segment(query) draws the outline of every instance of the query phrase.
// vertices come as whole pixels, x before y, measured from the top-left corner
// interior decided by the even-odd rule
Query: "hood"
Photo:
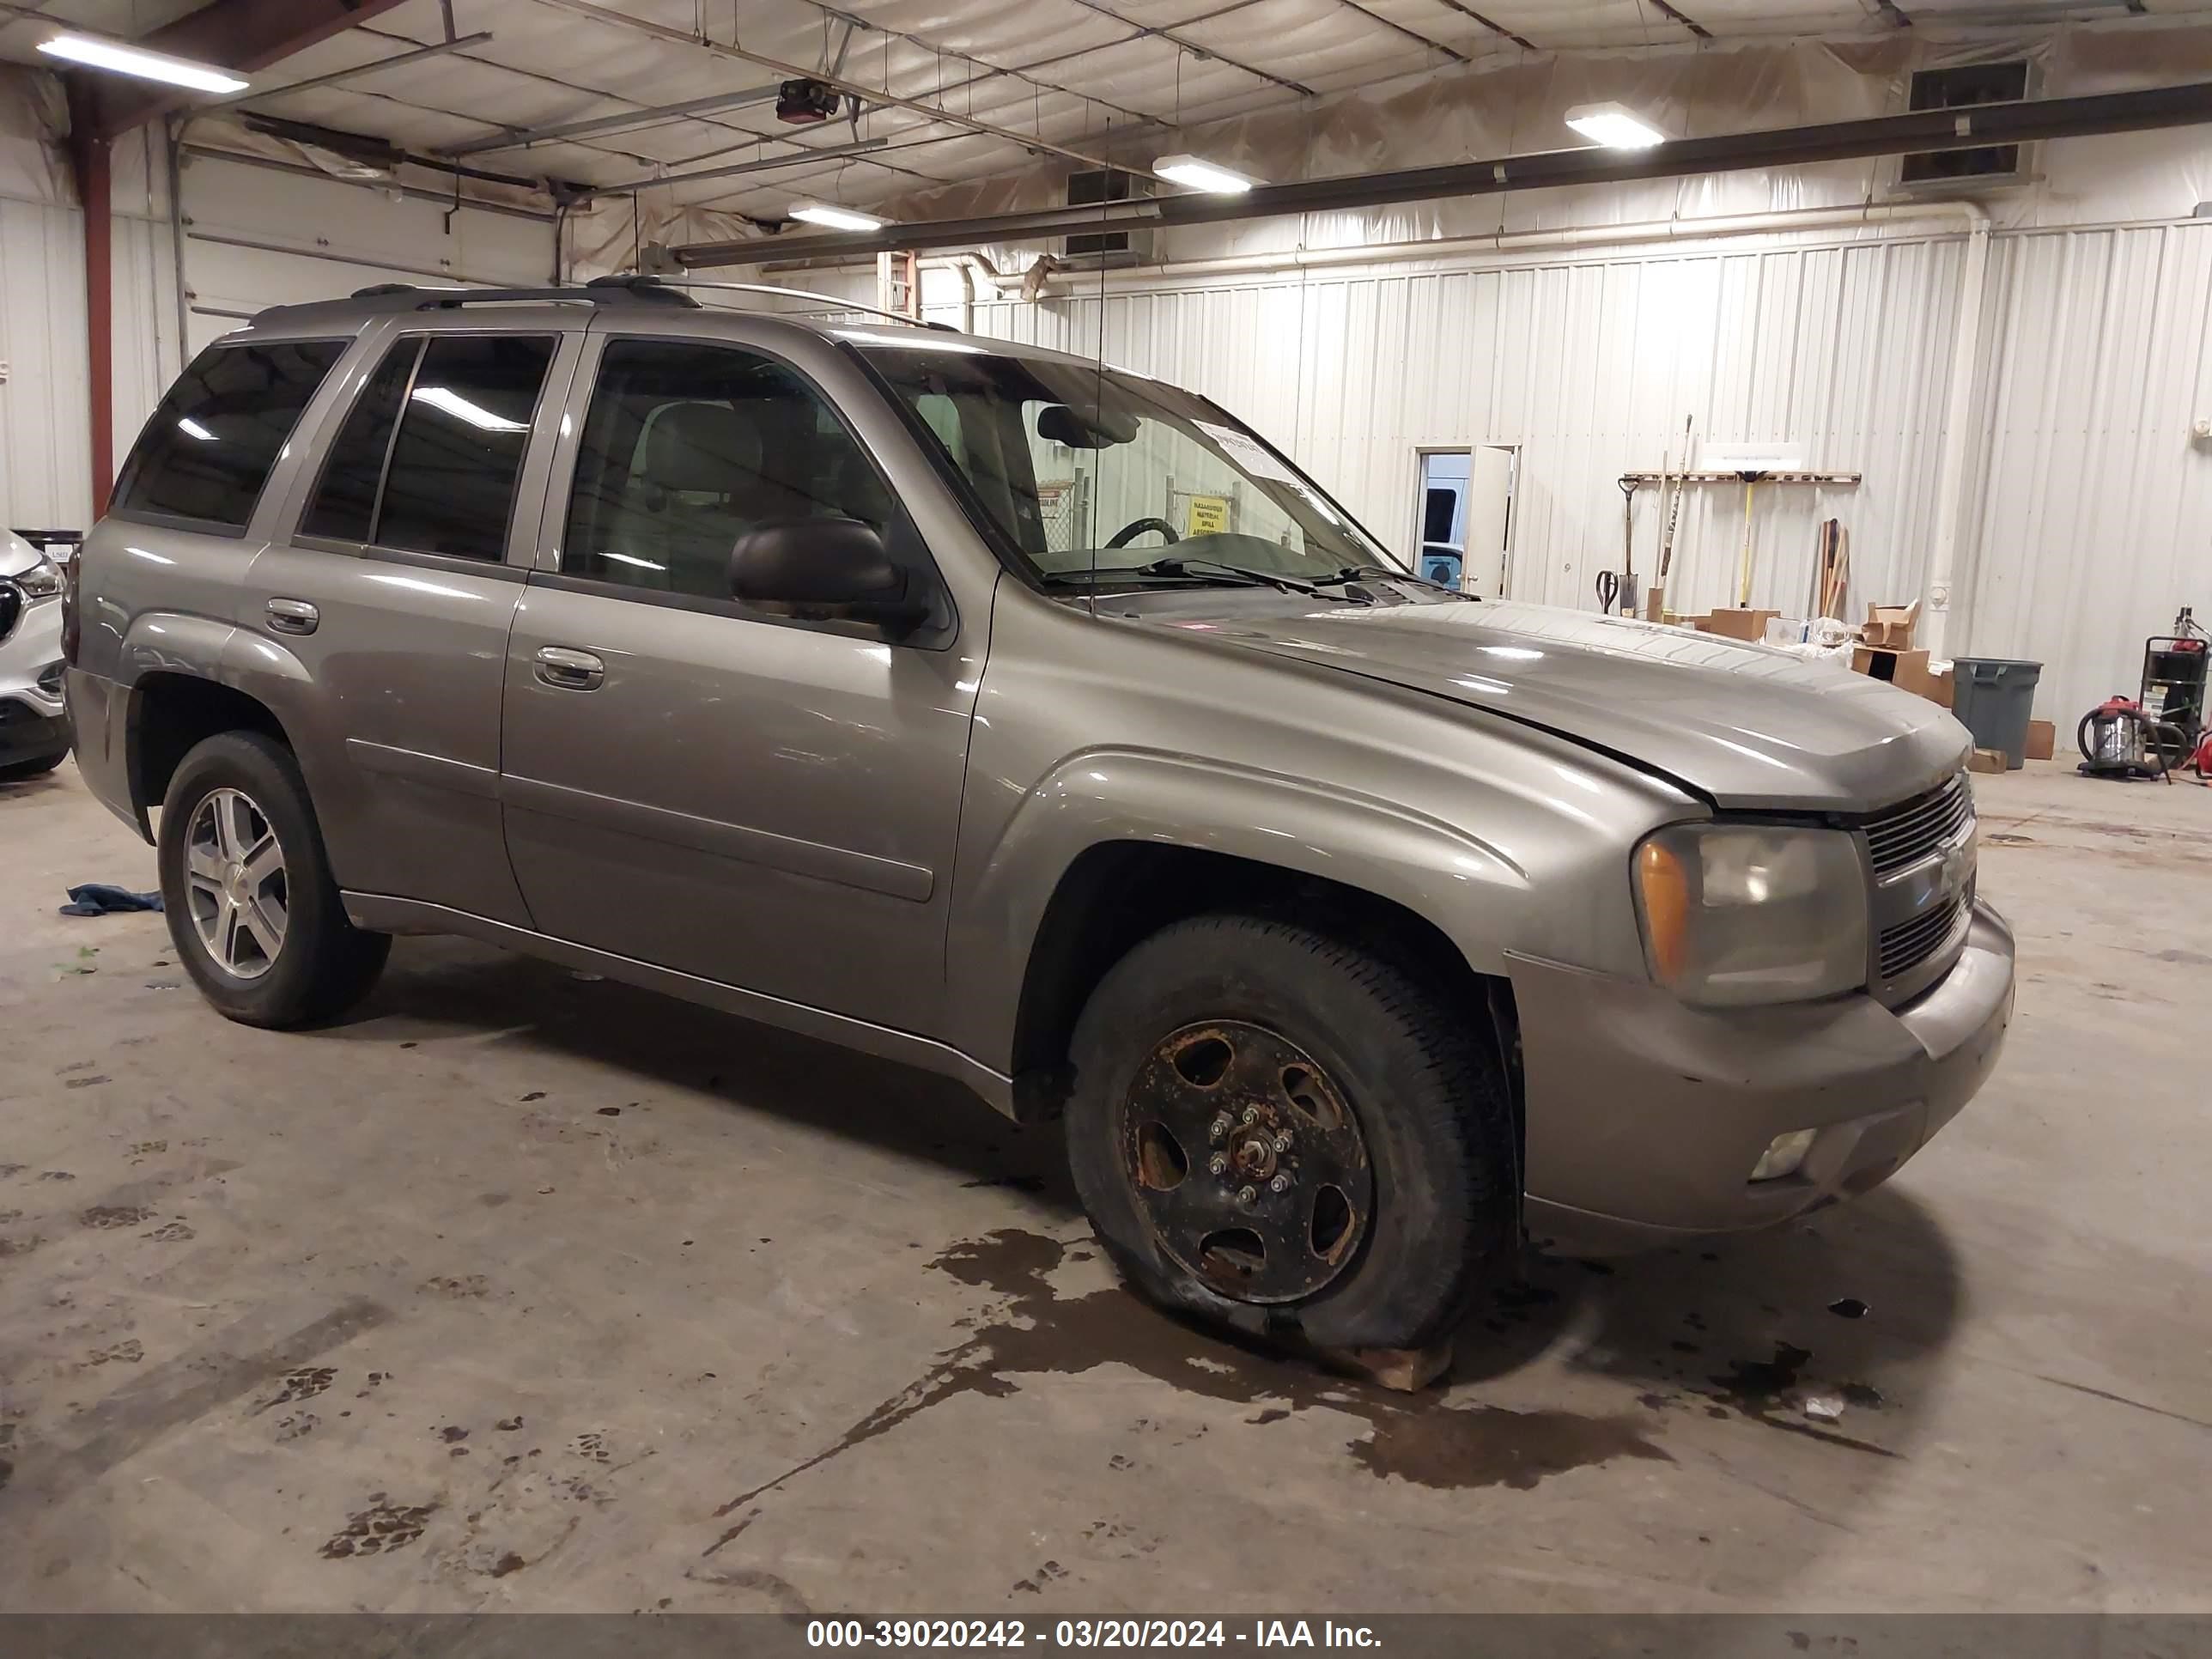
[[[1872,811],[1931,787],[1961,767],[1972,745],[1966,730],[1940,705],[1846,669],[1759,646],[1637,620],[1513,601],[1334,606],[1291,616],[1241,614],[1224,605],[1203,627],[1218,638],[1437,696],[1570,738],[1664,773],[1723,806],[1844,812]]]
[[[0,578],[17,575],[31,568],[43,556],[19,538],[6,531],[0,531]]]

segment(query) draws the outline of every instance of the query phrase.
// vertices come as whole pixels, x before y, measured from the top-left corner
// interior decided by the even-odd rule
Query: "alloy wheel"
[[[258,978],[273,966],[283,945],[289,918],[289,891],[284,851],[265,812],[249,796],[233,787],[212,790],[195,808],[185,840],[185,879],[191,918],[200,942],[217,965],[239,979]]]

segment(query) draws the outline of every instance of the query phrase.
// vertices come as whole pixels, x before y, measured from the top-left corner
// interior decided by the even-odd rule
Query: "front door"
[[[547,508],[548,526],[561,523],[556,568],[532,574],[507,653],[501,793],[511,860],[538,929],[557,938],[783,999],[921,1032],[937,1022],[946,907],[975,678],[963,649],[894,644],[852,623],[807,622],[742,608],[729,598],[728,554],[739,534],[766,521],[836,514],[862,520],[926,560],[877,465],[824,395],[795,367],[764,352],[707,340],[615,336],[601,342],[569,488]]]

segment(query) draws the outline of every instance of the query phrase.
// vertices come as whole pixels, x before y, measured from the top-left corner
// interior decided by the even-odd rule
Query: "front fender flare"
[[[963,858],[948,942],[947,982],[957,1046],[999,1070],[1009,1067],[1022,987],[1040,926],[1062,877],[1085,852],[1105,843],[1148,844],[1221,854],[1337,884],[1389,900],[1435,923],[1479,973],[1504,972],[1507,914],[1521,908],[1528,887],[1526,873],[1504,852],[1464,828],[1327,782],[1159,751],[1103,747],[1071,755],[1027,791],[990,845]]]

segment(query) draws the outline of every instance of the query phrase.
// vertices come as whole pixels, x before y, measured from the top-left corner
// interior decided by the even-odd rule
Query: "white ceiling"
[[[654,186],[654,199],[775,216],[799,194],[864,203],[1016,168],[1038,154],[1138,161],[1166,131],[1469,64],[1508,61],[1530,52],[1673,46],[1793,35],[1881,35],[1903,28],[2037,25],[2212,13],[2212,0],[450,0],[458,31],[495,37],[469,50],[293,94],[284,85],[366,64],[445,38],[439,0],[408,3],[258,76],[253,112],[378,136],[424,154],[775,82],[784,67],[822,70],[844,46],[841,74],[850,84],[908,101],[871,104],[860,119],[805,128],[781,125],[766,103],[646,123],[618,132],[477,151],[468,164],[513,173],[616,185],[862,142],[882,141],[866,155]],[[198,9],[192,0],[15,0],[54,20],[129,38]],[[0,11],[0,57],[31,63],[46,23]]]

